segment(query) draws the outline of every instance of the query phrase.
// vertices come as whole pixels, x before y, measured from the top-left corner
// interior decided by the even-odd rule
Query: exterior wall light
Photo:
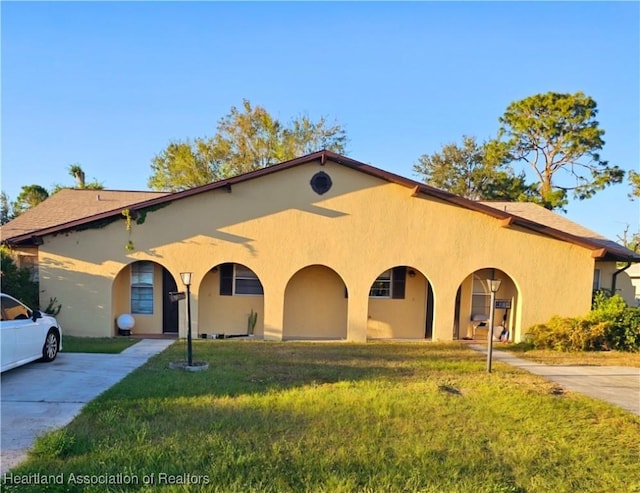
[[[190,286],[191,282],[192,273],[190,272],[181,272],[180,275],[182,281],[185,286]]]

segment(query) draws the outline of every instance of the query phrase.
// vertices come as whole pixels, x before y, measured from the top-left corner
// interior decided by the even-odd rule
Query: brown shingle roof
[[[0,237],[3,242],[44,229],[54,227],[114,210],[118,213],[127,206],[143,201],[168,195],[163,192],[132,191],[62,189],[46,200],[4,225],[0,227]]]
[[[558,229],[577,236],[603,240],[607,240],[606,238],[568,219],[537,204],[530,202],[487,201],[479,201],[481,203],[509,213],[515,215]]]
[[[472,201],[425,184],[380,169],[329,151],[319,151],[311,154],[272,166],[201,186],[175,193],[156,193],[154,197],[152,192],[111,192],[115,193],[136,193],[147,194],[136,203],[132,202],[117,204],[114,208],[95,212],[91,215],[77,215],[73,218],[56,224],[52,221],[36,230],[31,230],[26,233],[16,233],[9,237],[3,234],[2,241],[17,244],[31,241],[31,232],[41,236],[79,227],[85,224],[120,215],[122,208],[126,206],[134,210],[165,204],[191,196],[219,189],[230,189],[235,184],[315,161],[323,163],[328,160],[389,182],[395,183],[413,189],[413,196],[425,196],[434,198],[490,216],[503,221],[503,226],[516,225],[559,240],[573,243],[592,250],[594,258],[610,260],[621,260],[640,261],[640,256],[618,244],[602,237],[554,213],[537,206],[535,208],[525,205],[517,209],[522,215],[504,209],[509,206],[520,206],[522,203]],[[91,193],[104,193],[105,191]],[[46,204],[49,200],[40,205]]]
[[[609,256],[616,255],[636,261],[640,260],[639,258],[628,258],[638,256],[621,245],[579,224],[574,222],[535,203],[527,202],[485,201],[479,201],[481,203],[510,214],[568,234],[580,238],[584,239],[607,250]]]

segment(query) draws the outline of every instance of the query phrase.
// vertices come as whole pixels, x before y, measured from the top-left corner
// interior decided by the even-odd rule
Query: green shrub
[[[602,290],[595,293],[592,303],[592,310],[587,316],[588,319],[595,321],[612,321],[621,316],[628,307],[623,298],[617,294],[611,295]]]
[[[627,307],[621,315],[614,325],[613,330],[608,334],[609,342],[612,348],[624,351],[640,351],[640,308],[636,307]]]
[[[527,335],[527,339],[537,349],[550,349],[562,351],[568,350],[569,346],[569,339],[568,334],[573,327],[572,323],[572,319],[557,317],[553,317],[548,323],[535,325],[529,328]]]
[[[549,322],[531,327],[526,335],[527,341],[537,349],[549,349],[561,351],[598,351],[605,350],[640,351],[640,308],[627,306],[623,298],[616,294],[612,296],[607,293],[601,291],[595,293],[591,312],[585,317],[571,318],[554,316]]]
[[[608,340],[607,336],[613,325],[610,321],[594,322],[584,319],[580,319],[575,329],[570,334],[571,350],[586,351],[598,351],[611,349],[608,345]]]
[[[62,307],[61,303],[59,303],[56,297],[52,297],[54,298],[50,298],[49,302],[46,308],[45,307],[42,311],[48,315],[54,316],[54,317],[58,315],[60,312]]]
[[[38,284],[31,280],[31,273],[28,269],[22,268],[18,268],[11,256],[9,251],[3,246],[0,250],[0,269],[2,281],[2,292],[11,295],[24,303],[33,309],[38,309],[39,305],[39,301]]]
[[[608,349],[606,334],[610,328],[610,322],[594,322],[581,318],[556,317],[551,319],[548,323],[535,325],[529,329],[527,336],[528,340],[537,349],[549,349],[561,351],[580,351]]]

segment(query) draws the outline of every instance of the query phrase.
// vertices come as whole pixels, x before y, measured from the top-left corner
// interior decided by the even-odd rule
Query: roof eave
[[[51,227],[45,228],[3,240],[2,243],[12,245],[41,244],[41,237],[74,229],[98,221],[121,216],[122,210],[127,208],[133,211],[170,203],[175,200],[219,189],[230,190],[232,185],[253,179],[268,174],[316,161],[322,166],[329,160],[365,173],[412,189],[412,196],[426,195],[452,204],[488,215],[501,221],[503,227],[511,227],[515,225],[546,235],[584,247],[592,251],[604,250],[600,253],[593,256],[598,260],[607,260],[640,262],[640,256],[621,247],[614,250],[588,240],[492,207],[380,169],[327,150],[323,150],[295,159],[219,181],[182,191],[176,192],[97,214]]]
[[[27,233],[3,239],[1,244],[6,244],[12,246],[26,245],[31,244],[35,246],[42,244],[42,237],[50,234],[61,233],[78,227],[87,224],[116,216],[121,215],[123,210],[129,208],[129,206],[125,206],[77,220],[75,220],[53,226],[31,231]]]
[[[640,255],[636,253],[627,254],[623,253],[613,252],[609,250],[605,249],[605,251],[602,255],[598,256],[594,256],[595,260],[599,261],[624,262],[636,263],[640,262]]]
[[[2,244],[15,245],[23,245],[30,241],[31,236],[43,236],[71,230],[87,224],[120,215],[123,209],[129,209],[133,211],[169,203],[175,200],[219,189],[229,190],[232,185],[256,178],[276,171],[290,168],[318,160],[324,166],[327,159],[352,168],[359,169],[369,174],[378,175],[374,170],[378,169],[330,151],[323,150],[269,167],[264,168],[186,190],[172,193],[133,204],[54,226],[32,231],[26,234],[16,236],[2,240]],[[410,181],[399,176],[385,172],[381,172],[391,181]]]

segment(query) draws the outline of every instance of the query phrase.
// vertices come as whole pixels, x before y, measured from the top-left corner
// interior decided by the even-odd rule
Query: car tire
[[[60,344],[60,338],[56,330],[51,329],[47,334],[43,348],[42,355],[42,361],[46,362],[50,362],[56,359],[59,350]]]

